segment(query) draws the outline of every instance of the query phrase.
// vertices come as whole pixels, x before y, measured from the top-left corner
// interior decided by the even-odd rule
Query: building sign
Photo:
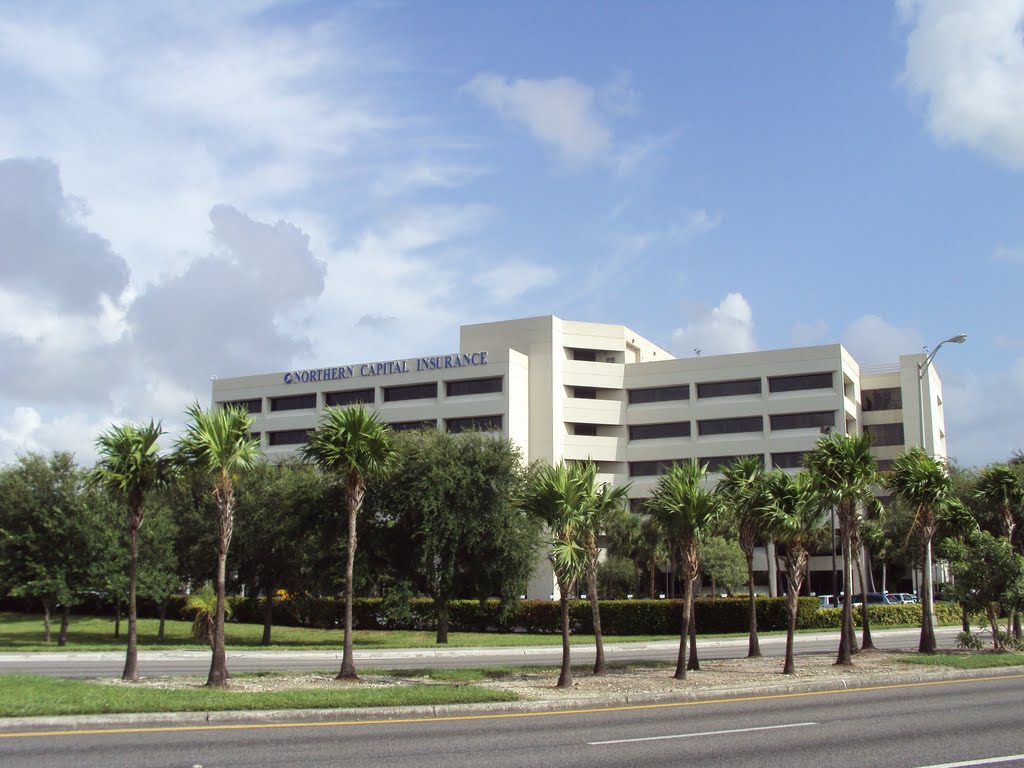
[[[303,370],[284,373],[283,380],[284,384],[321,382],[417,372],[479,366],[488,364],[487,351],[432,356],[400,360],[393,360],[351,365]]]

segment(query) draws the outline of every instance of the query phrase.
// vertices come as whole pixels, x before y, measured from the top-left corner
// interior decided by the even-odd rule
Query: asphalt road
[[[532,664],[559,664],[561,657],[560,645],[546,647],[471,649],[431,649],[355,652],[357,669],[382,668],[392,669],[497,666]],[[0,653],[0,673],[29,673],[78,678],[119,676],[123,670],[124,651],[109,652],[17,653]],[[228,650],[228,668],[232,672],[287,671],[331,671],[341,667],[341,651],[232,651]],[[209,651],[142,651],[138,668],[143,676],[204,675],[209,671],[210,655]],[[678,640],[646,643],[606,643],[606,656],[609,661],[676,660]],[[747,637],[698,639],[698,650],[702,660],[746,657]],[[838,647],[838,631],[796,635],[795,649],[798,654],[835,653]],[[920,635],[918,629],[876,630],[872,631],[875,644],[879,649],[915,649]],[[785,635],[761,635],[760,644],[763,655],[783,656],[785,648]],[[573,649],[573,663],[586,663],[593,660],[593,646],[580,646]],[[938,644],[949,646],[959,630],[956,626],[937,629]]]
[[[545,764],[562,768],[620,766],[699,766],[703,768],[798,768],[890,766],[894,768],[955,768],[978,765],[1024,766],[1024,676],[1004,677],[722,701],[680,703],[601,710],[418,719],[414,721],[250,724],[52,734],[0,734],[0,765],[44,768],[135,766],[202,768],[256,766],[398,766],[402,768],[470,767],[507,768]]]

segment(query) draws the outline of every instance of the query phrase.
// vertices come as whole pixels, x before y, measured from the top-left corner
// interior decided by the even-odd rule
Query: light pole
[[[941,347],[947,343],[952,343],[963,344],[967,339],[966,334],[959,334],[942,341],[929,353],[924,361],[917,364],[918,387],[919,403],[919,421],[921,448],[927,452],[924,425],[924,387],[923,380],[934,358]]]

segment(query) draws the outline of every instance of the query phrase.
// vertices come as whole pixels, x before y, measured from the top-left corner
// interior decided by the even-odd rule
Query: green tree
[[[775,470],[766,476],[766,495],[757,511],[762,520],[762,525],[784,550],[783,560],[788,581],[787,598],[787,643],[783,674],[795,674],[794,651],[794,638],[796,626],[799,594],[805,575],[810,551],[825,542],[829,534],[829,521],[828,510],[818,490],[819,484],[810,473],[804,472],[792,476],[781,470]]]
[[[569,609],[569,598],[572,585],[585,577],[587,565],[587,552],[582,542],[584,528],[592,493],[594,476],[592,463],[568,464],[561,462],[554,466],[546,465],[535,468],[529,479],[522,500],[523,508],[546,525],[549,538],[549,556],[559,590],[562,643],[562,661],[557,687],[572,687]]]
[[[352,612],[354,565],[357,542],[357,520],[365,495],[367,476],[392,472],[396,465],[397,455],[392,443],[390,428],[375,414],[368,411],[362,404],[342,408],[330,407],[325,410],[317,430],[311,434],[309,443],[303,446],[301,453],[303,459],[328,474],[339,475],[344,481],[348,523],[345,582],[344,647],[342,665],[337,679],[355,681],[359,679],[354,664],[352,642]]]
[[[693,615],[693,586],[700,569],[699,544],[714,534],[723,514],[722,498],[717,493],[704,487],[707,466],[688,462],[674,465],[661,477],[651,497],[646,500],[645,507],[659,524],[665,538],[676,552],[681,566],[684,589],[684,604],[679,653],[675,675],[675,679],[685,679],[687,666],[687,647]]]
[[[748,572],[744,553],[736,541],[720,536],[712,536],[700,544],[699,551],[701,573],[711,581],[711,596],[716,597],[723,588],[730,595],[747,582]]]
[[[919,653],[934,653],[936,649],[932,566],[933,560],[933,545],[943,512],[951,505],[956,503],[949,474],[942,462],[928,455],[923,449],[915,447],[898,457],[886,478],[886,486],[891,492],[905,501],[913,511],[911,529],[918,539],[921,547],[923,572],[922,599],[922,621]]]
[[[820,438],[814,449],[804,457],[805,467],[813,472],[819,491],[827,504],[835,508],[839,524],[843,555],[843,585],[844,593],[840,644],[836,664],[851,665],[854,642],[853,619],[853,536],[858,523],[860,509],[873,498],[872,488],[877,478],[875,462],[870,453],[870,437],[866,434],[860,436],[846,435],[833,432]]]
[[[97,585],[95,563],[100,558],[105,540],[104,509],[105,499],[89,492],[86,481],[87,476],[69,452],[54,452],[48,456],[32,453],[20,455],[14,464],[0,469],[0,581],[9,595],[39,602],[43,610],[44,642],[51,642],[51,611],[59,606],[62,612],[58,646],[66,645],[71,609],[86,591],[95,590]]]
[[[216,604],[213,629],[211,666],[207,682],[207,686],[222,686],[227,684],[228,677],[224,633],[226,610],[225,584],[227,555],[234,527],[235,484],[240,474],[252,468],[260,458],[258,441],[252,438],[250,428],[254,420],[242,408],[226,407],[205,411],[196,402],[185,410],[189,420],[176,446],[176,460],[212,481],[211,493],[216,507],[215,525],[217,536],[217,552],[215,582]]]
[[[126,505],[129,556],[128,569],[128,631],[126,657],[122,680],[138,681],[137,618],[136,604],[139,544],[139,532],[144,522],[146,497],[154,489],[169,482],[172,470],[170,459],[159,455],[159,439],[163,432],[161,425],[151,420],[148,425],[128,423],[113,426],[97,437],[95,443],[99,459],[90,476],[91,481],[105,490],[112,498]]]
[[[982,469],[978,476],[974,494],[976,499],[984,508],[993,512],[999,521],[1001,532],[1005,539],[1013,545],[1014,535],[1019,520],[1024,512],[1024,476],[1008,464],[995,464]],[[1019,640],[1022,634],[1019,611],[1011,610],[1011,621],[1015,638]]]
[[[755,547],[764,536],[757,511],[763,501],[763,459],[759,456],[743,456],[736,459],[723,469],[723,477],[718,486],[718,490],[724,499],[738,535],[738,542],[746,561],[749,609],[748,657],[761,657],[758,633],[753,561]]]

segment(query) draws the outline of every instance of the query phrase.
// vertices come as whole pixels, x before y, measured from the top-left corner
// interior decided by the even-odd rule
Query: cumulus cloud
[[[909,328],[900,328],[888,322],[878,315],[870,314],[856,319],[846,328],[841,337],[841,341],[859,363],[866,364],[896,363],[900,355],[917,353],[921,351],[923,342],[917,331]]]
[[[594,89],[567,76],[544,80],[521,79],[512,81],[496,74],[481,73],[463,87],[482,103],[510,121],[525,126],[535,138],[554,147],[568,160],[578,163],[589,162],[608,152],[612,142],[611,132],[596,108]]]
[[[902,4],[903,16],[913,26],[908,37],[904,76],[907,87],[925,97],[929,129],[940,141],[963,144],[988,154],[1011,169],[1024,170],[1024,0],[905,0]]]
[[[491,300],[497,303],[510,303],[528,291],[551,284],[557,279],[558,273],[553,268],[521,261],[513,261],[493,267],[473,278],[475,283],[485,288]]]
[[[734,292],[729,294],[714,308],[701,307],[691,312],[687,325],[674,331],[672,337],[674,347],[680,356],[688,356],[696,349],[700,349],[702,354],[727,354],[754,351],[757,347],[755,342],[752,309],[742,293]]]

